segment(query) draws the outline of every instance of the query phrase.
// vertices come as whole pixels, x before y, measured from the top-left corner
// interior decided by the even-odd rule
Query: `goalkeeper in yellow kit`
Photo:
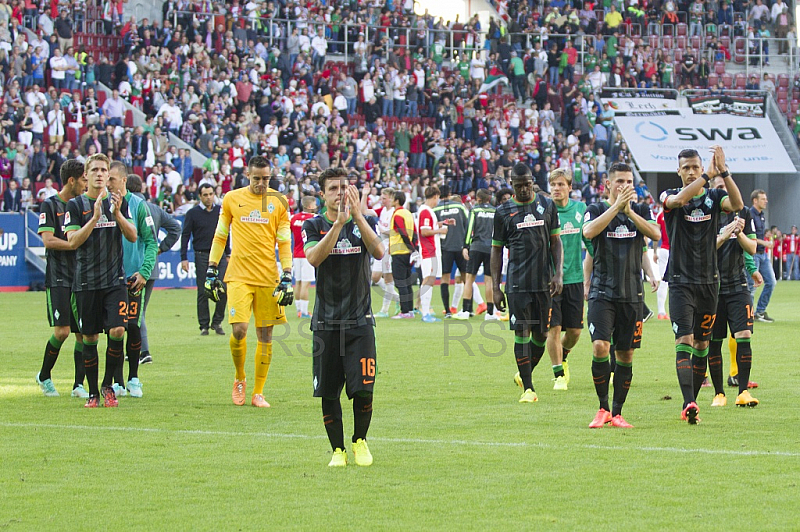
[[[224,196],[217,227],[210,253],[205,289],[208,296],[216,302],[223,289],[217,268],[230,233],[231,255],[224,281],[227,285],[229,314],[229,322],[232,326],[230,347],[235,369],[235,378],[232,395],[233,404],[241,406],[245,404],[246,378],[244,367],[247,349],[246,339],[251,313],[255,313],[255,323],[258,342],[256,351],[254,387],[250,404],[257,407],[270,407],[264,398],[263,391],[272,358],[272,333],[274,325],[286,323],[284,307],[293,302],[291,233],[287,202],[282,194],[268,187],[273,171],[267,159],[256,155],[250,159],[246,173],[250,183],[248,187],[231,191]],[[278,248],[281,272],[275,258],[276,244]]]

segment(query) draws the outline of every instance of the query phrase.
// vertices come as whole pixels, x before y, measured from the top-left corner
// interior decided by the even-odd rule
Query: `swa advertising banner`
[[[633,115],[615,117],[615,122],[627,144],[640,171],[645,172],[675,172],[677,168],[677,154],[684,149],[696,149],[700,154],[706,168],[710,161],[710,146],[719,144],[725,151],[727,163],[733,173],[795,173],[795,167],[783,146],[769,119],[717,114],[715,115],[641,116]]]

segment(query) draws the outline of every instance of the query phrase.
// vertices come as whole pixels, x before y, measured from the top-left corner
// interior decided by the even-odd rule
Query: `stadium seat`
[[[735,75],[735,87],[738,89],[745,89],[747,81],[746,73],[740,72]]]
[[[791,113],[794,115],[798,114],[798,111],[800,111],[800,101],[794,100],[791,103]]]
[[[143,168],[139,166],[132,166],[132,171],[141,178],[144,178],[144,175]]]
[[[740,38],[741,39],[736,39],[735,44],[735,48],[733,56],[734,62],[738,64],[744,63],[746,59],[745,54],[745,40]]]
[[[710,73],[712,74],[709,74],[708,82],[708,86],[710,87],[714,87],[717,85],[719,78],[718,74],[714,73]]]
[[[721,61],[718,61],[714,63],[714,71],[717,75],[721,75],[725,73],[726,69],[725,68],[725,63]]]
[[[662,39],[662,42],[663,48],[668,49],[672,49],[674,45],[674,37],[670,35],[664,35]]]
[[[730,73],[726,73],[722,75],[722,78],[724,87],[730,89],[733,85],[733,77]]]
[[[674,57],[673,57],[676,62],[681,62],[683,58],[683,53],[685,52],[681,49],[676,48],[673,53]],[[676,69],[676,72],[680,71],[679,70],[680,65],[678,65],[678,69]]]
[[[776,93],[776,97],[778,100],[785,99],[783,100],[788,100],[788,88],[784,87],[778,87]]]
[[[650,35],[648,39],[649,44],[651,48],[655,50],[659,47],[659,37],[656,35]]]
[[[680,49],[685,50],[687,47],[687,37],[684,35],[680,35],[676,37],[676,47]]]
[[[99,106],[102,107],[106,99],[106,93],[103,91],[96,91],[96,94]]]
[[[788,101],[785,99],[779,99],[777,103],[782,113],[786,114],[788,110],[789,106],[788,105]]]
[[[686,23],[678,23],[676,26],[676,31],[678,36],[687,36],[688,32],[688,28]]]
[[[195,182],[199,183],[200,179],[201,181],[203,177],[203,169],[201,168],[194,168],[193,171],[193,175],[192,177]]]
[[[722,36],[724,37],[720,37],[719,42],[720,46],[723,47],[727,48],[729,51],[731,48],[731,41],[730,37],[726,36]]]
[[[778,84],[777,82],[778,87],[783,87],[788,88],[790,80],[788,74],[783,73],[779,73],[777,78],[778,82]]]
[[[126,127],[130,127],[130,128],[134,127],[134,121],[133,114],[131,110],[127,110],[125,111],[124,122],[124,126]]]

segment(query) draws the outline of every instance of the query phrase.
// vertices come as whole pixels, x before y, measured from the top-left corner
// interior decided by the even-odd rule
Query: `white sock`
[[[305,300],[297,300],[296,302],[298,307],[298,311],[302,314],[307,314],[307,301]]]
[[[463,294],[464,288],[464,284],[462,283],[455,284],[453,295],[451,301],[451,307],[458,308],[460,302]]]
[[[433,292],[433,286],[429,286],[423,284],[420,291],[420,300],[421,312],[423,316],[431,314],[431,304]]]
[[[385,283],[383,303],[382,302],[381,312],[387,313],[389,309],[390,305],[394,298],[395,291],[393,282],[389,283]]]
[[[475,304],[475,306],[477,306],[484,303],[484,300],[481,294],[479,287],[476,282],[473,282],[473,300]]]

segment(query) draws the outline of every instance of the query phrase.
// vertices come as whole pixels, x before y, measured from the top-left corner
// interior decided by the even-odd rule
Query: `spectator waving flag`
[[[507,86],[509,82],[508,78],[503,74],[502,70],[498,69],[497,67],[493,67],[490,71],[488,77],[484,81],[479,89],[479,93],[483,93],[487,92],[496,86],[500,84],[504,84]]]

